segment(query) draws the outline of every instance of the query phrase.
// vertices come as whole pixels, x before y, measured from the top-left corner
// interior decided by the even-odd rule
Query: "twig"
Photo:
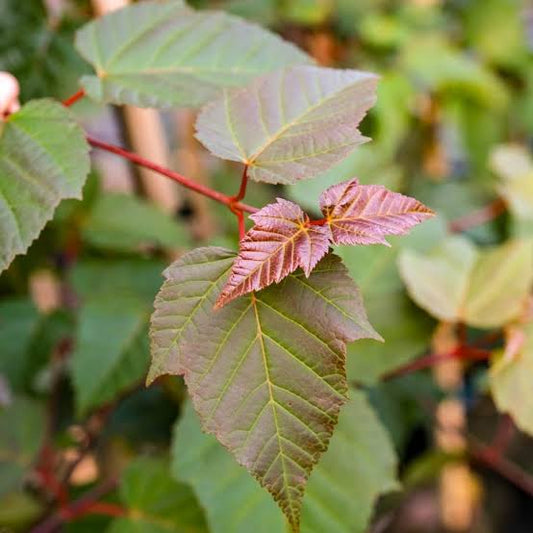
[[[515,427],[511,417],[507,414],[502,414],[500,417],[493,441],[492,440],[491,448],[495,454],[499,456],[503,455],[506,451],[515,434]]]
[[[59,344],[57,348],[53,351],[51,363],[51,388],[46,409],[45,427],[42,445],[38,457],[38,462],[36,467],[36,471],[39,475],[45,488],[48,489],[58,503],[62,507],[66,505],[68,501],[68,491],[66,486],[56,477],[55,470],[56,455],[53,445],[53,437],[56,429],[59,404],[60,400],[59,396],[62,373],[62,364],[66,356],[72,347],[70,339],[63,339]]]
[[[383,375],[382,379],[386,381],[394,378],[402,376],[424,369],[432,367],[442,362],[452,359],[460,359],[476,361],[480,361],[488,359],[492,355],[490,351],[477,348],[473,346],[461,346],[452,352],[441,354],[428,354],[397,368],[390,372]]]
[[[443,354],[428,354],[395,369],[383,375],[382,379],[386,381],[394,378],[399,377],[421,370],[432,367],[439,363],[455,358],[456,356],[450,353]]]
[[[81,89],[62,102],[64,106],[69,107],[81,99],[85,96],[85,92],[84,89]]]
[[[200,194],[225,205],[237,216],[240,240],[244,237],[245,231],[244,212],[253,213],[259,209],[239,202],[245,197],[248,180],[248,165],[245,165],[242,176],[240,188],[237,195],[229,196],[190,179],[180,174],[146,159],[134,153],[117,146],[104,142],[87,135],[87,140],[92,146],[120,156],[142,167],[163,175]],[[85,96],[85,91],[81,89],[62,103],[68,107]]]
[[[245,165],[243,170],[240,187],[238,192],[236,196],[231,197],[232,201],[234,202],[238,202],[244,198],[246,194],[247,185],[248,181],[248,165]]]
[[[99,508],[102,509],[102,505],[97,501],[102,497],[115,489],[118,483],[117,479],[110,479],[103,482],[63,509],[50,516],[31,530],[31,533],[54,533],[64,523],[73,520],[91,512],[91,508],[95,508],[97,513]]]
[[[471,440],[470,445],[471,455],[473,459],[499,474],[513,484],[525,492],[533,497],[533,476],[532,476],[504,457],[496,453],[492,447],[473,440]]]
[[[134,153],[117,146],[104,142],[87,135],[87,140],[92,146],[120,156],[144,168],[148,169],[165,176],[196,192],[221,203],[227,206],[239,216],[237,212],[244,212],[253,213],[257,211],[257,208],[241,203],[240,200],[245,196],[248,179],[247,171],[248,165],[244,167],[240,188],[238,194],[234,196],[229,196],[198,183],[180,174],[146,159]],[[85,96],[85,91],[81,89],[62,102],[64,106],[69,107]]]
[[[230,207],[230,208],[237,218],[238,224],[239,239],[240,241],[244,238],[245,234],[245,224],[243,211],[236,209],[234,209]]]
[[[238,223],[239,239],[242,240],[245,235],[245,225],[243,211],[237,207],[239,201],[245,197],[248,180],[248,165],[245,165],[243,170],[240,187],[237,195],[231,197],[231,203],[229,207],[236,216]]]
[[[87,135],[87,140],[92,146],[120,156],[138,165],[151,170],[165,176],[198,193],[210,198],[231,208],[245,212],[252,213],[256,212],[258,209],[240,202],[234,202],[232,197],[193,181],[186,177],[176,172],[145,159],[134,153],[117,146],[104,142]]]
[[[469,229],[483,224],[498,217],[505,212],[506,208],[505,202],[500,197],[486,206],[454,220],[449,223],[449,230],[454,233],[464,232]]]

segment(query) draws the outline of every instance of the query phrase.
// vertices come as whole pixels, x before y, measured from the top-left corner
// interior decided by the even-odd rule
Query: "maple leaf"
[[[415,225],[434,215],[433,211],[415,199],[390,191],[381,185],[361,185],[357,178],[331,186],[323,192],[320,199],[320,207],[331,230],[332,241],[336,244],[383,244],[389,246],[388,242],[384,239],[384,235],[399,235],[404,234]]]
[[[269,204],[250,217],[256,224],[241,241],[239,254],[233,265],[230,277],[215,304],[215,308],[219,308],[241,295],[264,288],[273,283],[277,283],[298,268],[302,268],[307,277],[317,263],[328,251],[330,235],[329,227],[322,225],[311,225],[309,218],[297,204],[277,197],[277,203]]]

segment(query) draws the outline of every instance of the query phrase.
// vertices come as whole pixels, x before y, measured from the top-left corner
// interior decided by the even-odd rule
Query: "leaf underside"
[[[127,510],[124,516],[114,519],[107,531],[113,533],[209,533],[203,512],[190,486],[176,481],[170,475],[169,466],[165,460],[141,456],[131,462],[122,474],[119,490],[119,496],[122,504]]]
[[[89,169],[89,149],[82,131],[69,111],[57,102],[42,99],[31,101],[9,117],[4,124],[0,124],[0,270],[5,269],[17,254],[24,253],[53,215],[55,209],[62,199],[79,198]]]
[[[480,251],[468,240],[459,236],[452,236],[443,241],[440,245],[425,255],[413,250],[404,250],[399,256],[399,268],[410,295],[415,302],[438,319],[451,322],[461,321],[475,327],[485,328],[500,327],[517,318],[521,313],[533,280],[533,243],[528,240],[509,241],[505,244]]]
[[[166,2],[147,1],[115,11],[86,25],[77,33],[76,46],[81,55],[93,65],[97,75],[82,77],[82,84],[89,96],[98,101],[119,104],[128,104],[144,107],[168,107],[172,106],[197,107],[217,96],[221,88],[240,86],[257,76],[287,65],[309,63],[311,59],[296,47],[263,28],[222,12],[206,11],[197,12],[178,1]]]
[[[196,249],[174,263],[165,273],[167,279],[156,299],[151,328],[153,361],[148,382],[164,373],[183,374],[196,410],[200,416],[204,430],[215,435],[274,497],[293,526],[297,527],[304,487],[310,472],[327,445],[346,395],[345,362],[346,342],[361,338],[379,338],[367,321],[358,291],[337,256],[329,255],[320,261],[308,279],[301,271],[291,274],[280,283],[257,293],[233,301],[217,312],[212,310],[235,257],[233,253],[219,248]]]
[[[124,251],[128,252],[155,245],[176,249],[187,244],[188,240],[184,227],[180,224],[170,215],[162,211],[155,205],[132,195],[124,194],[108,193],[97,198],[83,227],[83,234],[85,241],[98,248]]]
[[[432,211],[421,203],[414,199],[391,191],[380,185],[360,185],[356,178],[330,187],[323,192],[320,199],[320,207],[331,229],[332,241],[336,244],[365,245],[372,244],[388,244],[383,236],[390,235],[401,235],[407,233],[413,226],[434,215]]]
[[[216,303],[216,308],[221,307],[240,295],[261,289],[279,281],[298,268],[302,268],[307,278],[318,261],[328,252],[329,242],[329,229],[324,226],[309,225],[309,218],[297,204],[278,198],[276,204],[269,204],[250,217],[256,224],[240,242],[239,253],[233,265],[231,274]]]
[[[214,154],[220,158],[247,163],[249,177],[257,181],[290,184],[302,179],[309,179],[327,170],[348,155],[355,146],[369,140],[361,135],[357,127],[369,108],[375,103],[376,75],[360,71],[332,69],[305,65],[299,65],[276,71],[254,80],[245,88],[224,90],[222,97],[205,107],[197,119],[197,137]]]
[[[510,414],[519,428],[530,435],[533,435],[533,391],[531,385],[531,378],[533,371],[533,324],[529,323],[523,330],[523,343],[520,350],[510,358],[505,354],[499,354],[491,366],[490,375],[490,384],[493,398],[499,410]]]
[[[145,376],[149,363],[149,345],[147,332],[152,304],[160,283],[160,275],[163,265],[160,261],[127,259],[111,261],[107,260],[80,261],[71,272],[70,284],[78,296],[80,306],[77,322],[76,342],[70,361],[70,368],[78,415],[82,416],[92,409],[113,400],[137,384]]]

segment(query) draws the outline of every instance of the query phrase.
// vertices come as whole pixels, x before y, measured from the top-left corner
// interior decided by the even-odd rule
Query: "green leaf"
[[[499,352],[495,355],[490,371],[490,385],[493,398],[499,410],[510,414],[519,428],[528,434],[533,435],[533,390],[531,386],[531,377],[533,373],[533,324],[529,324],[524,329],[524,342],[519,352],[510,358]]]
[[[314,26],[322,24],[326,24],[334,9],[334,2],[327,0],[290,0],[292,1],[280,4],[281,8],[281,17],[294,24],[305,26]]]
[[[33,334],[36,330],[39,319],[39,313],[30,299],[14,298],[0,302],[0,344],[1,348],[0,365],[0,373],[7,378],[12,389],[17,390],[22,389],[26,381],[28,365],[28,351]]]
[[[514,234],[518,237],[533,233],[533,158],[524,146],[510,144],[497,146],[491,154],[491,168],[500,176],[501,180],[497,187],[498,191],[505,199],[513,218]]]
[[[351,398],[341,412],[338,425],[331,439],[328,449],[311,474],[303,502],[301,531],[307,533],[330,531],[351,533],[364,531],[372,510],[377,495],[397,488],[396,477],[396,458],[388,436],[362,393],[352,390],[350,394]],[[252,530],[258,533],[282,533],[284,529],[282,517],[270,498],[248,474],[213,437],[202,432],[198,419],[189,403],[175,428],[172,454],[174,476],[191,484],[206,510],[210,531],[214,533],[247,533]]]
[[[466,11],[465,24],[465,35],[469,42],[484,59],[504,67],[516,67],[528,57],[526,24],[523,10],[524,6],[521,2],[512,0],[475,0],[464,5]]]
[[[119,104],[128,104],[144,107],[167,107],[174,106],[197,107],[215,97],[222,87],[235,87],[243,85],[259,75],[287,65],[309,63],[308,55],[266,30],[228,14],[211,11],[196,12],[179,1],[165,2],[148,1],[120,9],[86,25],[77,33],[76,48],[95,67],[96,75],[82,77],[82,84],[89,95],[97,101]]]
[[[403,49],[401,61],[407,73],[420,85],[429,90],[437,91],[446,94],[458,94],[462,97],[481,105],[497,109],[505,108],[509,99],[508,89],[499,78],[490,70],[459,49],[455,48],[446,42],[441,36],[424,37],[413,39]]]
[[[76,346],[72,356],[72,373],[78,413],[85,413],[89,408],[105,403],[141,380],[147,369],[149,360],[148,321],[152,301],[160,282],[161,262],[131,260],[113,262],[87,262],[76,267],[73,274],[74,286],[83,301],[79,316]]]
[[[394,443],[395,449],[404,456],[409,453],[413,432],[417,429],[422,429],[426,434],[430,434],[434,428],[434,419],[425,406],[429,403],[436,404],[442,399],[442,390],[439,389],[430,373],[422,372],[416,372],[389,380],[380,382],[369,389],[368,393],[372,406],[376,411]]]
[[[44,505],[39,501],[23,490],[18,490],[0,497],[0,526],[5,532],[20,531],[29,531],[42,514]]]
[[[7,378],[10,389],[18,393],[34,389],[38,372],[49,363],[53,350],[57,349],[59,343],[72,336],[73,322],[71,315],[64,310],[58,310],[45,314],[40,314],[30,298],[6,298],[0,305],[0,344],[1,348],[0,361],[0,374]]]
[[[44,413],[39,404],[23,397],[18,397],[7,407],[0,410],[0,496],[20,487],[24,476],[32,463],[40,447],[44,433]]]
[[[93,302],[84,306],[80,313],[77,343],[72,358],[72,371],[74,386],[77,393],[77,406],[80,414],[85,413],[89,408],[109,402],[120,392],[142,379],[147,369],[149,348],[147,340],[147,320],[148,316],[146,308],[129,307],[124,309],[119,306],[110,305],[106,302]]]
[[[184,374],[188,388],[205,430],[214,434],[234,455],[273,495],[293,526],[297,527],[304,486],[310,471],[327,445],[346,393],[344,369],[345,343],[350,340],[378,337],[367,321],[358,291],[337,257],[329,255],[321,261],[307,280],[301,271],[291,274],[279,284],[233,301],[215,314],[212,308],[233,264],[234,254],[223,249],[205,248],[195,250],[174,263],[165,273],[167,279],[156,300],[156,309],[152,318],[153,366],[148,380],[166,372]]]
[[[208,533],[202,509],[200,508],[192,490],[188,485],[176,481],[171,477],[166,460],[145,457],[136,459],[131,463],[123,474],[119,491],[120,501],[128,507],[127,517],[115,519],[109,529],[109,533]]]
[[[499,327],[518,317],[530,290],[533,279],[533,250],[531,241],[509,241],[501,246],[480,250],[463,237],[455,236],[447,239],[428,254],[423,254],[409,250],[403,251],[399,258],[400,272],[411,296],[416,303],[438,319],[452,322],[461,321],[473,326],[483,328]]]
[[[36,100],[25,105],[20,111],[9,116],[4,124],[0,124],[0,270],[5,269],[17,254],[24,253],[39,234],[61,200],[67,198],[81,198],[81,193],[89,168],[89,150],[83,131],[74,120],[69,110],[58,103],[48,100]]]
[[[31,337],[28,352],[26,356],[24,383],[26,389],[32,391],[38,391],[42,390],[41,372],[47,373],[47,366],[51,363],[55,352],[67,343],[73,338],[73,331],[75,331],[75,312],[71,309],[59,308],[51,312],[41,315],[35,331]]]
[[[256,533],[275,533],[284,531],[283,515],[272,499],[249,474],[213,436],[202,432],[199,420],[189,401],[175,427],[172,451],[172,472],[175,478],[189,483],[193,488],[200,502],[204,508],[211,533],[248,533],[252,530]]]
[[[277,71],[254,80],[244,89],[224,90],[223,96],[203,109],[197,120],[197,137],[214,154],[224,159],[242,162],[249,165],[248,176],[257,181],[290,184],[299,180],[313,177],[327,170],[347,156],[354,147],[368,140],[362,136],[357,127],[370,107],[374,104],[377,77],[370,73],[360,71],[331,69],[312,66],[296,66]]]
[[[132,251],[148,245],[155,245],[174,249],[185,246],[188,240],[184,227],[179,224],[171,217],[152,204],[134,196],[121,194],[105,194],[100,196],[93,207],[83,230],[84,237],[92,245],[99,248],[124,251]]]
[[[376,500],[379,495],[399,488],[396,476],[397,462],[393,446],[387,433],[363,393],[352,389],[350,393],[351,399],[343,409],[339,418],[339,422],[326,453],[311,475],[307,488],[302,511],[302,533],[321,533],[327,531],[333,531],[341,533],[365,533]]]

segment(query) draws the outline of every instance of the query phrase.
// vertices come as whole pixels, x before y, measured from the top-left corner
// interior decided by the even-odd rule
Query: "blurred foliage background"
[[[363,123],[362,132],[373,139],[324,176],[286,188],[252,184],[246,201],[260,206],[280,195],[295,199],[310,212],[316,212],[319,193],[329,185],[355,176],[411,195],[435,209],[439,216],[403,239],[391,239],[392,246],[338,249],[363,293],[371,322],[387,343],[358,342],[349,349],[348,372],[351,383],[364,387],[392,438],[400,460],[400,477],[405,489],[381,499],[369,530],[380,533],[454,531],[527,533],[533,531],[532,497],[472,456],[472,466],[452,477],[456,493],[446,498],[446,465],[457,459],[435,434],[436,423],[454,423],[454,405],[443,408],[444,380],[427,369],[390,379],[391,372],[447,342],[434,333],[438,322],[414,304],[406,292],[395,260],[404,250],[425,253],[441,241],[451,229],[462,230],[468,240],[482,247],[533,234],[533,5],[525,0],[238,0],[211,2],[190,2],[197,7],[223,9],[269,27],[306,50],[322,65],[369,70],[380,74],[378,103]],[[226,209],[174,187],[156,190],[161,177],[142,175],[114,157],[95,153],[95,169],[86,186],[83,201],[65,201],[27,255],[16,259],[0,281],[0,531],[26,531],[62,497],[43,475],[50,443],[61,452],[53,461],[78,494],[129,465],[120,493],[110,492],[110,503],[143,497],[155,477],[177,504],[168,513],[187,513],[192,525],[202,523],[202,512],[189,488],[172,479],[163,461],[134,458],[147,452],[164,455],[170,447],[175,420],[182,408],[185,392],[181,380],[167,377],[145,390],[143,383],[149,360],[148,320],[163,268],[178,254],[198,244],[217,244],[236,248],[236,224]],[[64,98],[77,90],[77,77],[90,69],[73,49],[73,32],[103,5],[85,0],[0,0],[0,69],[13,73],[21,82],[21,101],[42,97]],[[238,189],[239,168],[209,157],[193,138],[193,112],[177,111],[147,115],[100,107],[84,99],[74,109],[89,131],[113,142],[139,146],[183,173],[230,194]],[[460,424],[471,439],[489,443],[495,435],[507,443],[506,457],[533,475],[533,441],[497,412],[489,396],[486,362],[461,366],[456,387]],[[102,531],[112,518],[93,516],[66,524],[66,532]],[[473,327],[462,333],[474,341],[482,335]],[[134,531],[123,524],[112,531]],[[467,218],[481,210],[480,220]]]

